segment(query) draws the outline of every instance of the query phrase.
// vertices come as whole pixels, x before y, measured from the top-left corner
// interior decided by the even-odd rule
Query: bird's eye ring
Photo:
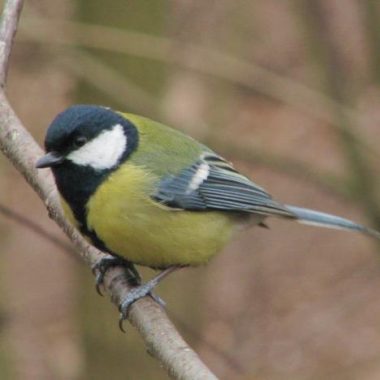
[[[87,138],[83,136],[78,136],[80,137],[75,138],[74,142],[74,146],[78,148],[83,146],[87,141]]]

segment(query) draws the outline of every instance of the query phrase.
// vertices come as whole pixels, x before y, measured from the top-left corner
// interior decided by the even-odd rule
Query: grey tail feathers
[[[346,219],[340,217],[325,213],[304,208],[288,205],[284,206],[293,213],[298,221],[299,222],[304,224],[313,225],[321,227],[353,231],[357,231],[380,240],[380,232],[363,226]]]

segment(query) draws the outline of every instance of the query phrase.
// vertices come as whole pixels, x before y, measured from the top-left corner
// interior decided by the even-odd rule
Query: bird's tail
[[[352,221],[333,215],[321,212],[289,205],[284,206],[294,214],[298,222],[305,224],[318,226],[321,227],[338,229],[352,231],[357,231],[365,234],[380,240],[380,232],[363,226]]]

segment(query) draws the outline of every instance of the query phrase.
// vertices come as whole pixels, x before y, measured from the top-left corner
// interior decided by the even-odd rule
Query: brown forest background
[[[52,118],[69,104],[80,102],[109,105],[122,110],[139,113],[170,124],[203,141],[235,163],[237,167],[284,202],[332,212],[380,228],[379,124],[380,120],[380,3],[375,0],[250,0],[171,1],[167,0],[90,0],[28,0],[24,10],[12,58],[8,92],[12,104],[33,135],[42,143],[45,130]],[[307,227],[270,219],[270,230],[251,228],[206,267],[181,271],[160,285],[159,294],[167,301],[168,311],[182,333],[220,378],[266,380],[289,379],[356,379],[371,380],[380,379],[380,279],[379,244],[360,235]],[[64,239],[37,197],[5,159],[0,156],[0,379],[166,379],[166,375],[146,352],[135,330],[128,328],[126,337],[118,331],[116,309],[106,300],[97,296],[90,271],[45,238],[6,215],[3,205],[35,222],[50,234]],[[144,276],[152,276],[152,271],[143,270]]]

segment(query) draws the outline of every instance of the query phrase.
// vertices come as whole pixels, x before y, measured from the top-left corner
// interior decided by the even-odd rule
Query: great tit
[[[141,116],[119,112],[97,105],[74,105],[59,114],[50,125],[46,134],[45,147],[47,154],[37,161],[37,168],[51,167],[61,198],[64,211],[67,217],[93,245],[111,255],[112,259],[100,266],[102,274],[111,265],[121,262],[136,274],[133,263],[162,270],[160,274],[145,284],[136,286],[121,304],[122,318],[126,316],[128,308],[132,302],[148,294],[161,279],[177,268],[205,264],[226,244],[242,225],[264,225],[264,220],[270,215],[298,222],[332,228],[358,231],[380,239],[380,233],[340,217],[303,208],[283,204],[275,200],[261,187],[240,173],[227,161],[207,147],[180,132]]]

